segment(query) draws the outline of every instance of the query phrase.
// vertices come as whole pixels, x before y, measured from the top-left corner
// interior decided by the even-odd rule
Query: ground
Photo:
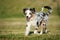
[[[54,15],[50,15],[48,21],[47,25],[48,33],[46,34],[41,35],[37,35],[33,34],[34,28],[35,27],[31,27],[31,34],[30,35],[26,37],[24,34],[25,32],[26,22],[25,17],[21,18],[4,18],[0,19],[0,40],[60,40],[60,20],[58,16]]]

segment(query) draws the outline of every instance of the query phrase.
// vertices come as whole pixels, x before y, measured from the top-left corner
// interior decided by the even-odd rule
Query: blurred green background
[[[55,14],[60,16],[60,0],[0,0],[0,18],[4,18],[17,17],[24,17],[23,12],[23,8],[32,8],[30,7],[35,8],[36,8],[36,10],[38,13],[41,9],[43,5],[44,6],[47,5],[52,7],[53,9],[53,13],[51,14],[55,15]]]

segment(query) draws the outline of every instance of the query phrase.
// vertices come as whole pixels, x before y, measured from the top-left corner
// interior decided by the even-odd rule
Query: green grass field
[[[31,31],[32,33],[28,36],[26,38],[25,34],[24,36],[25,30],[26,25],[25,27],[26,23],[25,18],[8,18],[0,19],[0,40],[60,40],[60,20],[58,16],[50,15],[49,18],[47,25],[48,33],[46,34],[41,35],[37,35],[33,34],[34,28],[35,27],[31,27]]]
[[[60,40],[60,0],[0,0],[0,40]],[[40,11],[42,6],[46,6],[45,5],[51,6],[53,10],[52,14],[50,15],[48,21],[47,25],[48,33],[47,34],[37,35],[33,34],[34,28],[35,27],[31,27],[31,32],[30,30],[31,34],[28,36],[23,35],[25,34],[26,22],[23,12],[23,8],[32,8],[30,7],[35,8],[36,8],[36,11],[39,12]],[[37,30],[40,31],[40,30],[41,29]]]

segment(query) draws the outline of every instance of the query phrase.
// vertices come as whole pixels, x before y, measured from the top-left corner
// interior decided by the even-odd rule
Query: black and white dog
[[[34,34],[41,34],[45,33],[43,32],[47,33],[46,25],[48,18],[49,15],[52,11],[51,7],[47,6],[42,7],[42,10],[39,12],[35,12],[35,8],[24,8],[23,11],[26,17],[27,22],[26,26],[26,30],[25,35],[27,36],[29,34],[31,25],[35,27]],[[44,11],[43,12],[44,8],[48,9],[48,12],[46,14]],[[42,32],[38,33],[38,30],[39,26],[41,29],[41,31]],[[40,26],[41,26],[42,27],[40,27]]]

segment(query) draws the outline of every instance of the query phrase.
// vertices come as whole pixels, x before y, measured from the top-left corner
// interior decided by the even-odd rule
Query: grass
[[[50,15],[49,18],[47,25],[47,28],[49,32],[46,34],[41,35],[37,35],[33,34],[34,28],[35,27],[31,27],[31,31],[32,33],[28,36],[26,36],[24,35],[25,31],[25,25],[26,23],[25,18],[8,18],[0,19],[0,40],[60,40],[60,21],[59,17],[54,15]]]
[[[10,35],[6,35],[0,36],[0,37],[2,40],[6,39],[7,40],[58,40],[56,39],[60,40],[59,36],[60,38],[60,35],[44,35],[36,36],[36,35],[31,37],[31,36],[28,37],[22,36],[19,34],[16,35],[12,34],[8,34]],[[4,38],[3,39],[3,37],[4,37]]]

